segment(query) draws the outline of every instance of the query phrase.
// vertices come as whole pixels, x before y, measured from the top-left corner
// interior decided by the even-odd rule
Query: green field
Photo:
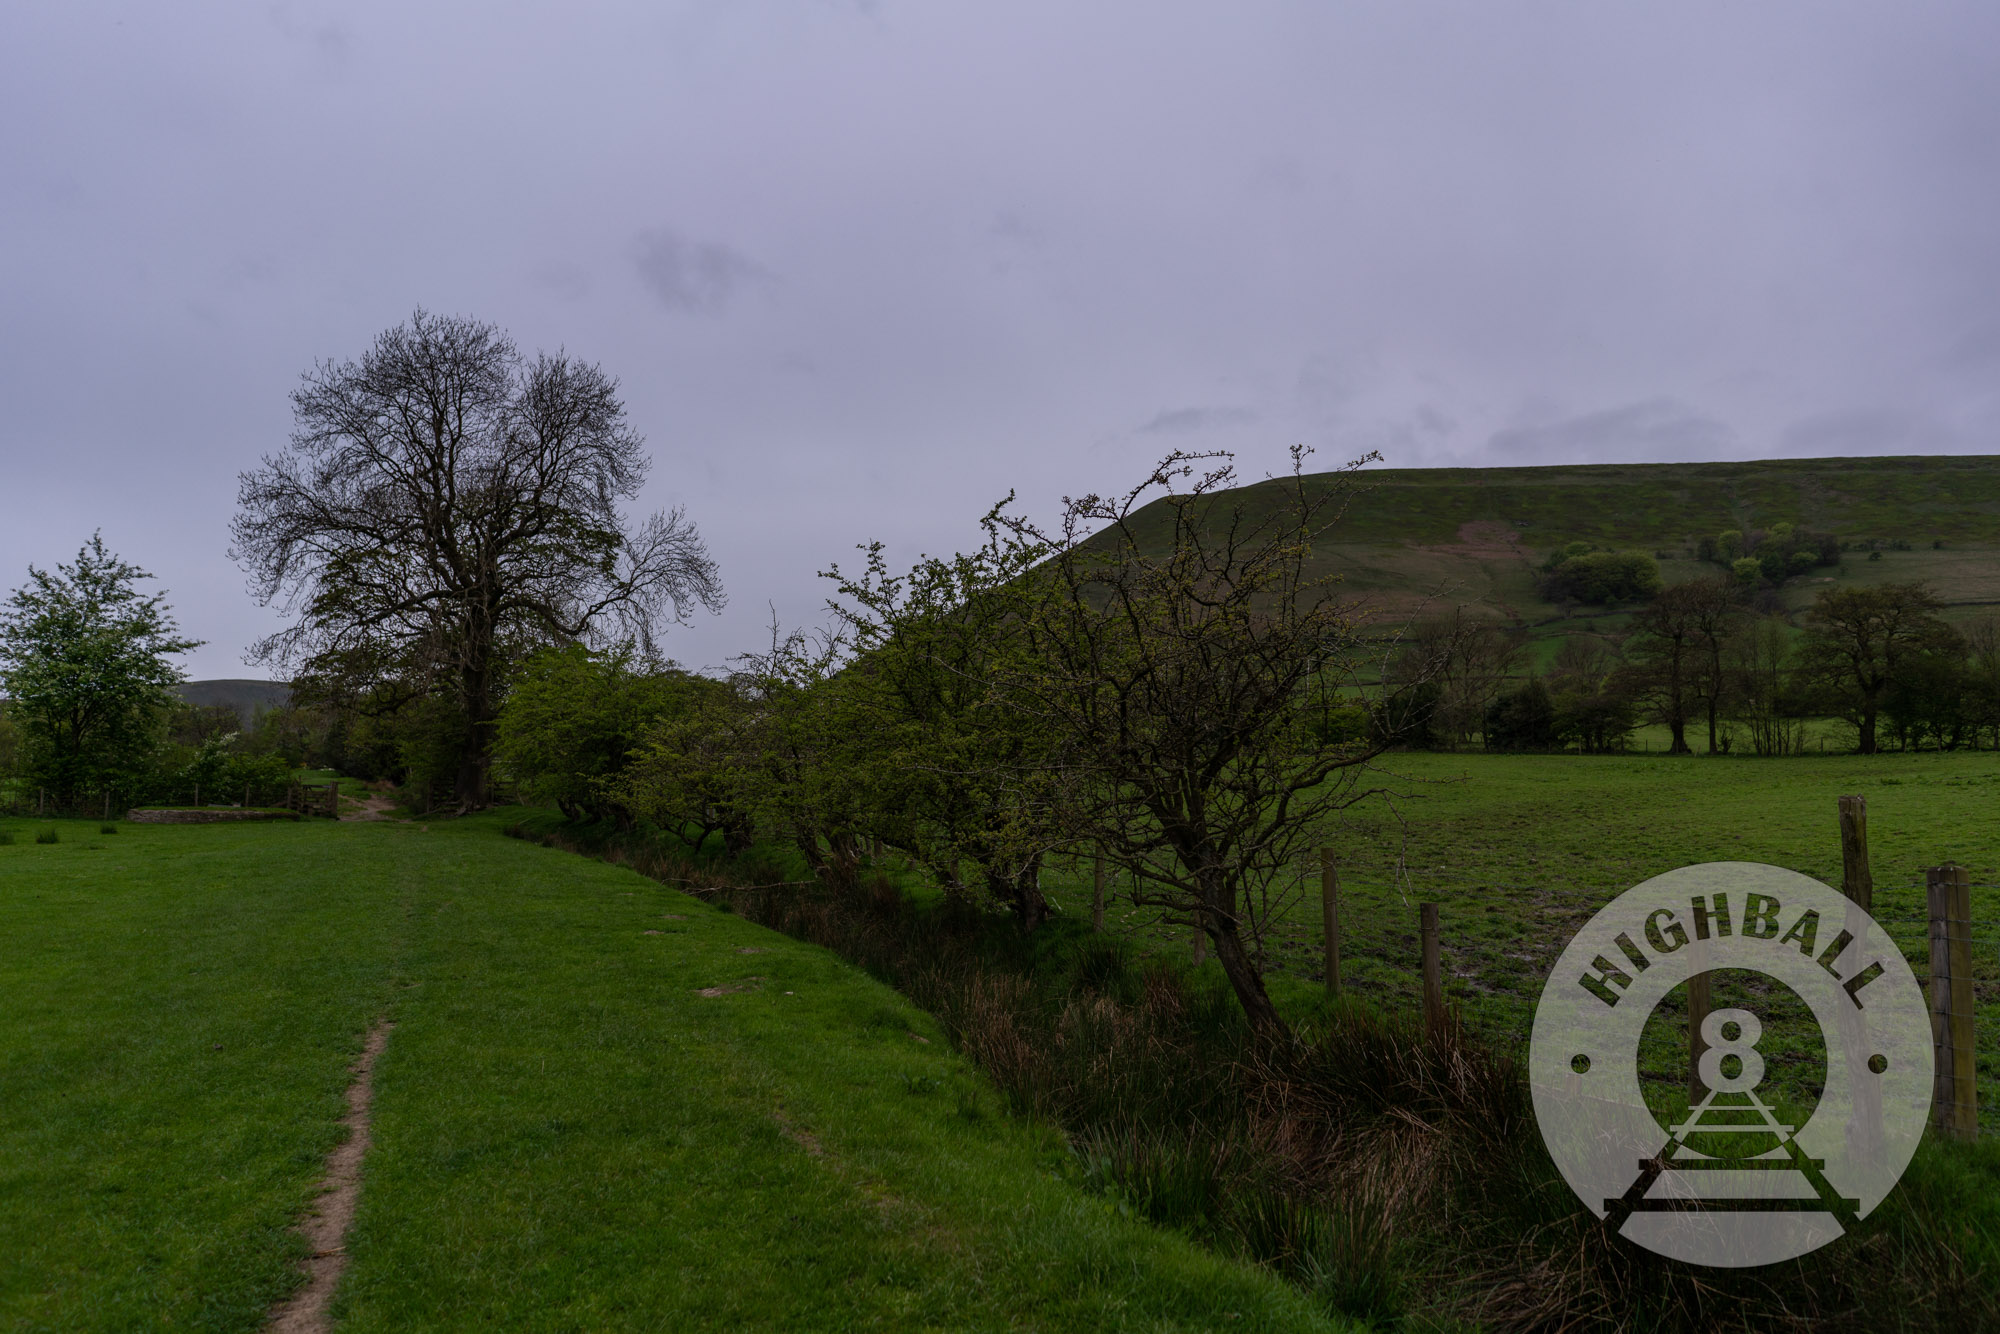
[[[1307,1329],[1332,1327],[1281,1281],[1129,1218],[1063,1180],[1060,1139],[1003,1115],[998,1097],[917,1010],[844,963],[624,871],[502,837],[494,817],[459,822],[171,827],[8,821],[0,872],[0,1329],[255,1329],[295,1279],[302,1244],[291,1230],[337,1137],[348,1064],[378,1018],[396,1024],[375,1073],[374,1136],[338,1311],[344,1329]]]
[[[1922,979],[1928,976],[1924,869],[1950,861],[1969,867],[1973,882],[1974,951],[1983,1127],[2000,1132],[2000,761],[2000,754],[1978,752],[1782,759],[1407,753],[1388,756],[1365,782],[1386,792],[1354,808],[1332,840],[1341,866],[1345,929],[1344,978],[1350,993],[1389,1011],[1413,1012],[1419,1004],[1418,904],[1438,902],[1448,997],[1462,1007],[1471,1030],[1504,1046],[1520,1043],[1547,973],[1569,936],[1612,896],[1665,870],[1706,861],[1743,860],[1784,866],[1838,886],[1841,870],[1835,798],[1846,792],[1867,796],[1876,913]],[[1265,942],[1279,994],[1303,997],[1322,978],[1317,866],[1283,898]],[[1113,911],[1112,922],[1148,950],[1184,957],[1192,941],[1128,906]],[[1065,867],[1050,886],[1066,911],[1088,911],[1086,878]]]

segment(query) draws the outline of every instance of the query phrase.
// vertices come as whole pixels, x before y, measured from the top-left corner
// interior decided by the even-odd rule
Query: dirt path
[[[344,1243],[358,1203],[361,1164],[370,1144],[370,1112],[373,1066],[386,1044],[392,1023],[383,1019],[369,1032],[362,1053],[351,1068],[354,1078],[347,1091],[347,1115],[342,1119],[349,1136],[329,1153],[322,1194],[298,1228],[313,1248],[305,1265],[308,1282],[271,1314],[268,1334],[323,1334],[330,1330],[329,1313],[332,1296],[348,1263]]]
[[[392,798],[386,795],[372,793],[358,801],[351,798],[343,798],[344,808],[339,818],[344,821],[386,820],[394,804]]]

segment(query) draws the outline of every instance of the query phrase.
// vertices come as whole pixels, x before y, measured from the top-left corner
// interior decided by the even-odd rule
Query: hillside
[[[208,707],[224,705],[234,708],[238,716],[246,726],[253,725],[257,716],[270,709],[284,706],[290,699],[290,688],[286,683],[248,679],[218,679],[184,682],[176,689],[182,699],[189,704]]]
[[[1539,599],[1533,569],[1549,549],[1574,541],[1654,553],[1669,584],[1713,570],[1693,558],[1698,536],[1786,521],[1851,542],[1900,543],[1878,561],[1850,552],[1840,568],[1792,581],[1782,591],[1787,607],[1801,609],[1829,582],[1928,581],[1960,618],[2000,603],[2000,455],[1782,460],[1748,463],[1625,464],[1541,467],[1364,470],[1332,542],[1322,544],[1315,559],[1388,618],[1400,619],[1423,608],[1468,604],[1499,620],[1560,631],[1560,609]],[[1579,627],[1608,619],[1599,611],[1573,619]],[[1274,486],[1262,482],[1244,490],[1252,498]]]

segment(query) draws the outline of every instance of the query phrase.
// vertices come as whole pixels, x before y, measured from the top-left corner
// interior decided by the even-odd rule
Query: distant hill
[[[285,683],[251,679],[193,681],[182,683],[177,689],[182,699],[190,704],[209,707],[221,705],[232,707],[245,726],[253,725],[258,715],[270,709],[287,705],[290,697],[290,687]]]
[[[1654,553],[1669,584],[1715,571],[1694,557],[1698,537],[1785,521],[1850,542],[1896,543],[1877,561],[1850,551],[1839,570],[1823,570],[1785,585],[1782,600],[1794,611],[1809,605],[1815,592],[1833,582],[1928,581],[1960,619],[2000,606],[2000,455],[1782,460],[1750,463],[1625,464],[1505,468],[1367,469],[1349,476],[1358,488],[1330,542],[1317,548],[1314,562],[1390,618],[1463,604],[1497,620],[1537,628],[1537,639],[1583,629],[1614,628],[1623,616],[1591,608],[1567,618],[1536,594],[1535,568],[1550,549],[1575,541]],[[1243,489],[1253,499],[1274,486],[1266,482]]]

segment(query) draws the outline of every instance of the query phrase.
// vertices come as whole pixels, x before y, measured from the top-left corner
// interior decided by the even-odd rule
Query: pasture
[[[843,1329],[867,1326],[1044,1329],[1333,1328],[1280,1280],[1133,1219],[1060,1179],[1061,1139],[1002,1114],[1000,1099],[921,1012],[845,963],[625,871],[500,836],[494,816],[447,824],[310,822],[238,827],[4,821],[0,870],[0,1328],[255,1330],[296,1282],[305,1244],[293,1231],[337,1138],[349,1064],[376,1021],[395,1024],[374,1074],[373,1140],[336,1313],[340,1328]]]
[[[1922,977],[1927,976],[1924,869],[1953,860],[1972,871],[1982,1126],[2000,1132],[2000,753],[1963,752],[1784,759],[1407,753],[1388,756],[1360,782],[1382,793],[1354,807],[1331,841],[1339,861],[1345,942],[1343,976],[1348,994],[1388,1012],[1414,1013],[1420,1005],[1418,904],[1438,902],[1447,993],[1474,1033],[1505,1048],[1521,1043],[1549,968],[1572,933],[1614,895],[1668,869],[1708,861],[1752,861],[1784,866],[1838,886],[1842,874],[1835,799],[1846,792],[1866,795],[1877,915]],[[1308,1006],[1322,978],[1317,865],[1285,894],[1265,941],[1274,994]],[[1190,939],[1127,904],[1113,909],[1109,921],[1143,952],[1188,956]],[[1088,912],[1088,868],[1065,866],[1049,883],[1066,912]]]

